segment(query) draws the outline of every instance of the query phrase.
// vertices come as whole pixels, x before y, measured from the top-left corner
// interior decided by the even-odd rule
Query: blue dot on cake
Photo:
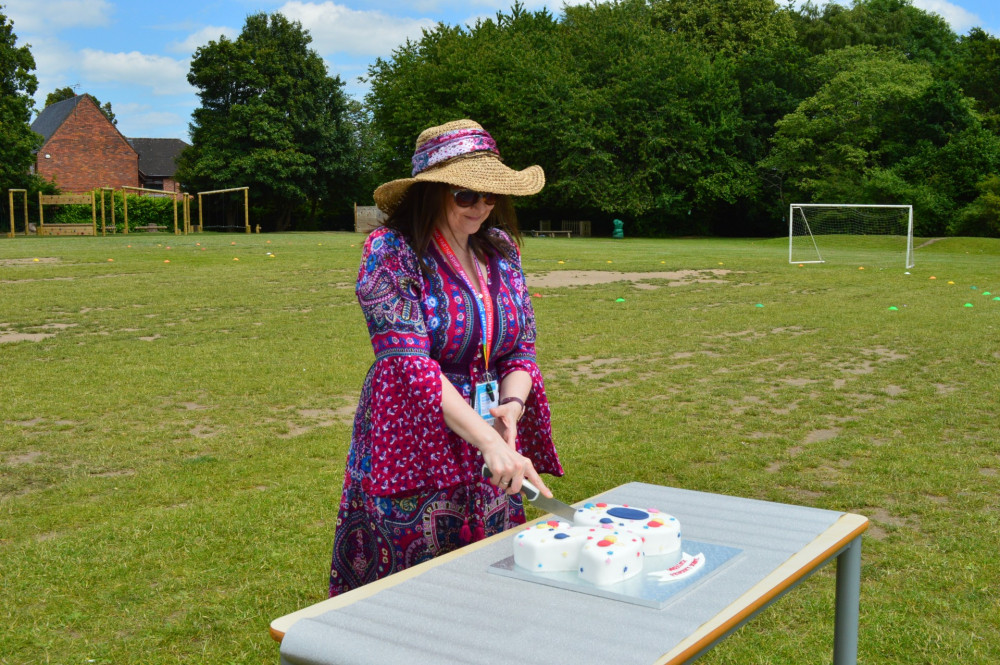
[[[649,519],[650,514],[642,510],[623,506],[616,506],[608,509],[606,513],[612,517],[620,519],[641,520]]]

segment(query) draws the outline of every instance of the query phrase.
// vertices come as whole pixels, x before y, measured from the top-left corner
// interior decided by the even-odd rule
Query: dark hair
[[[435,223],[444,213],[445,197],[450,195],[451,186],[442,183],[418,182],[410,187],[401,201],[383,224],[406,238],[417,255],[421,268],[426,273],[430,271],[425,259],[432,239]],[[517,250],[506,241],[504,237],[490,232],[492,228],[502,229],[519,247],[522,241],[512,200],[509,195],[498,195],[495,206],[476,234],[470,236],[470,245],[479,258],[484,259],[489,253],[513,259]]]

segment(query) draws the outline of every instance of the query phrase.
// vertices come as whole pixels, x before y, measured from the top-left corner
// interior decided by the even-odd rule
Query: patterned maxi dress
[[[519,497],[509,497],[481,478],[482,457],[478,450],[447,429],[441,407],[441,376],[442,372],[466,399],[483,370],[480,324],[470,290],[432,244],[427,257],[430,277],[420,271],[417,256],[403,238],[387,228],[379,228],[367,238],[357,284],[357,295],[367,322],[376,358],[365,379],[355,419],[335,532],[329,594],[334,596],[526,521]],[[493,230],[511,245],[506,255],[489,257],[487,282],[496,313],[490,368],[500,380],[515,369],[529,372],[533,386],[518,428],[517,447],[541,473],[563,475],[552,441],[549,405],[535,358],[535,321],[516,247],[501,231]]]

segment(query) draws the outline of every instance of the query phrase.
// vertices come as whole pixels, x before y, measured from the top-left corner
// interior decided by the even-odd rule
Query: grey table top
[[[357,590],[275,620],[271,625],[272,635],[281,640],[281,663],[289,665],[384,665],[388,663],[495,664],[505,651],[521,663],[571,664],[590,663],[650,664],[672,662],[671,655],[686,653],[685,648],[718,635],[739,616],[747,616],[767,599],[830,558],[841,545],[860,535],[868,523],[863,517],[825,510],[631,482],[587,500],[656,508],[676,516],[682,524],[683,538],[738,548],[742,553],[660,610],[488,573],[488,567],[511,554],[511,530]]]

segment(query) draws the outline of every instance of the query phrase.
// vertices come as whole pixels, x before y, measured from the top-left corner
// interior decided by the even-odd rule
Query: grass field
[[[352,410],[373,352],[352,290],[363,237],[352,234],[214,235],[178,237],[159,234],[106,238],[0,238],[0,603],[0,663],[277,663],[279,650],[266,631],[270,620],[323,598]],[[787,264],[787,240],[627,240],[530,238],[523,249],[530,285],[548,272],[566,271],[572,286],[535,286],[539,360],[553,407],[553,427],[567,475],[550,483],[557,496],[571,503],[625,482],[639,481],[866,514],[873,523],[864,541],[859,655],[862,663],[1000,663],[1000,407],[1000,240],[944,239],[917,249],[916,266],[905,275],[901,251],[847,238],[828,264],[801,266]],[[824,663],[831,659],[834,571],[828,566],[701,661],[709,664]],[[680,278],[645,274],[602,285],[583,275],[610,270],[632,273],[703,271]]]

